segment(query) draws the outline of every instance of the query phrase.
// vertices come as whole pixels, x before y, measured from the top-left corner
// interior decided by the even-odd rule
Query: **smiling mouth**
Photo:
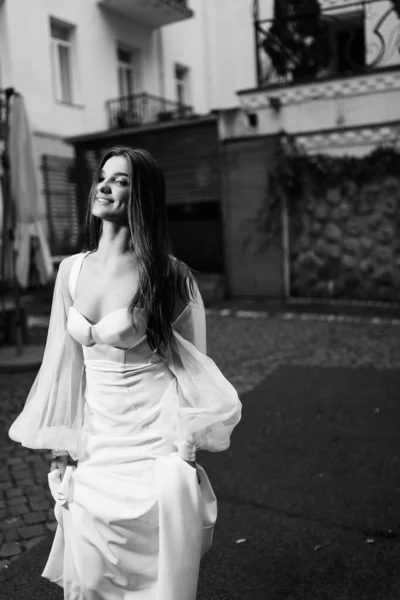
[[[100,197],[98,197],[96,198],[97,202],[98,202],[102,204],[108,204],[113,203],[113,200],[111,200],[106,198]]]

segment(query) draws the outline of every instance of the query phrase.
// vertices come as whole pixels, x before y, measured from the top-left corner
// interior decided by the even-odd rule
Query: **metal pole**
[[[286,195],[284,192],[281,199],[281,219],[282,237],[283,259],[283,272],[284,294],[286,301],[290,298],[291,293],[290,276],[290,222],[289,209]]]
[[[6,105],[5,140],[4,158],[6,167],[4,180],[5,182],[5,206],[7,206],[6,215],[7,213],[6,236],[3,241],[7,240],[12,250],[12,271],[11,275],[15,306],[15,333],[16,355],[19,356],[23,354],[22,331],[22,316],[20,291],[16,275],[16,268],[17,252],[15,248],[15,227],[14,216],[12,212],[13,201],[11,187],[11,170],[9,152],[10,118],[11,99],[16,93],[13,87],[5,89]]]
[[[253,21],[255,48],[256,67],[257,87],[261,85],[261,65],[259,53],[259,43],[258,39],[259,35],[259,0],[253,0]]]

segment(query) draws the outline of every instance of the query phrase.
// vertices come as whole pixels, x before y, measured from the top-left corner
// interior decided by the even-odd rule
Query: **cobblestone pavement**
[[[281,364],[302,364],[333,367],[343,366],[354,368],[365,367],[384,370],[400,367],[400,325],[373,321],[345,322],[328,317],[322,318],[282,316],[267,318],[250,313],[239,318],[234,316],[222,316],[211,313],[208,319],[208,352],[241,394],[251,389]],[[25,449],[9,440],[7,432],[9,426],[23,406],[35,374],[27,373],[1,374],[0,401],[0,544],[0,570],[5,568],[25,551],[35,545],[56,528],[51,497],[47,484],[47,474],[50,456],[48,452]],[[43,327],[33,329],[35,344],[44,340],[47,331]]]

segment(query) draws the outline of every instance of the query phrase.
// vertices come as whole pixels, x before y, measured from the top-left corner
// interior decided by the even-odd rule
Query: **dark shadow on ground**
[[[219,499],[219,518],[213,548],[204,559],[200,577],[199,600],[398,600],[400,593],[399,567],[400,563],[400,405],[398,401],[400,372],[311,367],[282,367],[243,399],[243,421],[234,434],[231,450],[219,454],[200,453],[199,460],[207,470]],[[39,577],[49,550],[50,540],[17,561],[0,579],[0,600],[62,600],[62,591]]]

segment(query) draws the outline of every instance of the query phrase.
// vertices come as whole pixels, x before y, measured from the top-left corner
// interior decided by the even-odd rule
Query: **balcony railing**
[[[149,124],[165,122],[187,118],[193,115],[193,111],[192,107],[145,93],[131,95],[111,100],[109,100],[106,104],[110,129],[133,127],[141,126]]]
[[[4,139],[5,135],[6,121],[6,99],[4,90],[0,90],[0,140]]]
[[[290,12],[276,14],[273,19],[259,19],[258,0],[254,0],[254,24],[255,30],[257,75],[259,87],[264,87],[365,73],[371,70],[400,64],[400,26],[398,0],[390,0],[386,2],[379,0],[345,0],[327,3],[306,3],[300,4],[295,1]]]
[[[150,27],[158,27],[177,22],[193,17],[193,11],[189,9],[187,0],[152,0],[151,2],[147,0],[98,0],[100,6],[126,18],[131,19]]]

